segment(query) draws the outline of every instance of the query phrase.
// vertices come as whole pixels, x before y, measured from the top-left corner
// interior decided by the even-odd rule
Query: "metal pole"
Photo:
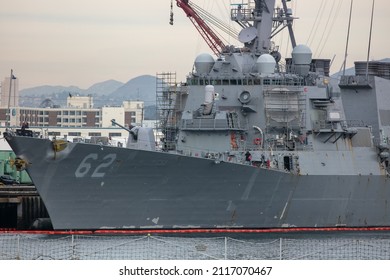
[[[11,92],[13,76],[13,69],[11,69],[10,80],[9,90],[8,105],[8,111],[7,124],[7,128],[10,127],[10,115],[11,113],[10,108],[11,96]]]
[[[291,41],[292,44],[292,48],[295,48],[296,46],[296,41],[292,25],[292,18],[288,18],[290,19],[287,19],[287,25]],[[284,12],[287,18],[287,7],[286,0],[282,0],[282,4],[283,6]]]
[[[17,254],[16,258],[19,259],[21,259],[20,254],[20,239],[21,237],[18,233],[17,238]]]
[[[282,260],[283,259],[282,252],[282,244],[283,240],[284,239],[280,238],[279,249],[279,259]]]
[[[349,19],[348,29],[347,36],[346,46],[345,53],[344,61],[343,76],[345,76],[345,72],[347,59],[348,51],[349,39],[350,33],[351,19],[353,4],[353,0],[351,0],[350,12]]]
[[[75,247],[74,236],[72,233],[71,238],[71,242],[72,254],[71,259],[74,260],[76,259],[75,254]]]
[[[228,247],[227,241],[227,237],[225,237],[225,250],[224,259],[227,260],[227,245]]]
[[[375,0],[373,0],[372,5],[371,21],[370,28],[369,42],[368,49],[367,59],[366,72],[366,80],[368,84],[368,67],[370,54],[371,44],[372,31],[373,21],[374,12]]]

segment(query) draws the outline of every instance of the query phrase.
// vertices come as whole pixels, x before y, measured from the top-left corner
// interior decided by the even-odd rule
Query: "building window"
[[[81,136],[81,132],[69,132],[68,135],[71,136]]]
[[[59,136],[62,134],[60,132],[50,131],[48,133],[49,136]]]
[[[91,136],[101,136],[101,133],[99,132],[89,132],[88,135]]]
[[[121,133],[109,133],[109,137],[121,137],[122,136]]]

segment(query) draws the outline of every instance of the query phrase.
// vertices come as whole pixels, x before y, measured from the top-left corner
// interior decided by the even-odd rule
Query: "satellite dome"
[[[263,54],[258,58],[256,62],[257,66],[258,72],[262,74],[273,74],[275,71],[276,62],[273,56],[269,54]]]
[[[198,55],[195,60],[195,69],[198,74],[205,74],[209,73],[215,62],[213,57],[209,54],[208,53],[204,53],[199,55]]]
[[[308,65],[311,63],[312,57],[312,52],[310,48],[308,46],[304,45],[298,45],[293,49],[292,54],[292,58],[293,64],[300,65]]]

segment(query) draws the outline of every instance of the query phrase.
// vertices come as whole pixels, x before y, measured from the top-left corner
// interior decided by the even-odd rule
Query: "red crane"
[[[176,0],[177,6],[181,8],[190,19],[193,24],[203,38],[214,53],[218,56],[222,51],[225,47],[225,45],[222,41],[210,27],[206,23],[191,6],[189,0]]]

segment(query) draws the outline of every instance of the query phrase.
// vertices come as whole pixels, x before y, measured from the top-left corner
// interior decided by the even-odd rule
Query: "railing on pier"
[[[245,235],[241,237],[233,238],[221,235],[205,237],[189,236],[176,237],[143,235],[106,235],[102,234],[96,235],[56,235],[34,234],[0,234],[0,260],[145,260],[149,259],[194,260],[304,260],[390,260],[390,239],[386,238],[378,238],[359,235],[355,237],[351,235],[340,237],[340,232],[336,231],[333,238],[329,238],[329,235],[322,236],[317,233],[313,236],[308,234],[289,237],[277,236],[270,237],[270,232],[259,236]]]

